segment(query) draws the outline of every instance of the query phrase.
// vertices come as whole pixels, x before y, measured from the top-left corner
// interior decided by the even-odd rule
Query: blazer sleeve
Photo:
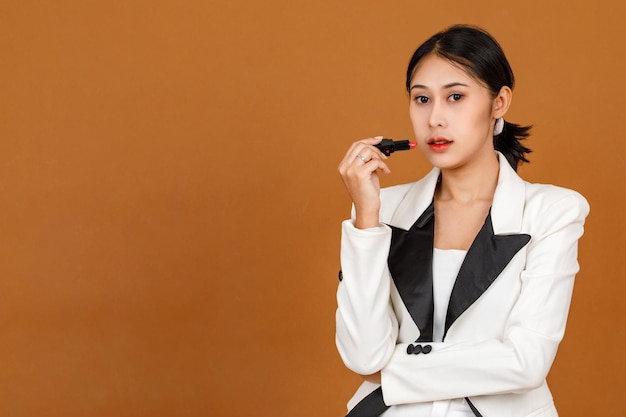
[[[525,268],[520,272],[521,288],[519,296],[507,320],[503,338],[460,342],[432,343],[432,350],[429,354],[407,355],[407,344],[397,344],[388,362],[382,370],[382,386],[384,399],[388,405],[497,394],[526,392],[543,384],[556,354],[558,345],[563,336],[573,288],[574,278],[579,269],[577,258],[578,241],[583,233],[584,220],[590,209],[585,199],[574,191],[564,190],[550,203],[542,202],[526,209],[533,218],[533,225],[529,230],[532,238],[527,247]],[[489,323],[475,323],[476,327]]]
[[[390,279],[388,275],[387,259],[391,240],[391,229],[383,224],[376,228],[361,230],[355,227],[352,220],[347,220],[342,223],[341,253],[342,278],[337,291],[336,332],[336,344],[341,357],[346,366],[354,372],[365,375],[377,372],[388,362],[395,348],[398,332],[398,323],[390,301]]]

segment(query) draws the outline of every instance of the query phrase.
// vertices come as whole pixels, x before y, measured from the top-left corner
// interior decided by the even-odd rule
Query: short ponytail
[[[530,161],[526,158],[526,154],[532,152],[532,150],[525,146],[521,141],[527,138],[530,134],[531,126],[522,126],[514,123],[510,123],[505,120],[503,130],[500,134],[494,137],[494,148],[503,154],[513,169],[517,171],[518,166],[520,162],[524,162],[528,163]]]

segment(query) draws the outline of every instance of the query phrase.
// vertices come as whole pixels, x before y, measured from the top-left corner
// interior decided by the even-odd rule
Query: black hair
[[[429,54],[435,54],[463,68],[473,77],[486,86],[494,97],[498,94],[503,86],[513,89],[515,80],[514,75],[502,49],[495,39],[481,28],[465,25],[455,25],[434,35],[422,44],[414,53],[409,63],[406,78],[406,90],[410,93],[410,83],[419,62]],[[494,137],[494,148],[504,155],[512,167],[516,170],[520,161],[529,162],[525,155],[532,151],[520,142],[530,135],[531,126],[523,126],[505,121],[503,132]]]

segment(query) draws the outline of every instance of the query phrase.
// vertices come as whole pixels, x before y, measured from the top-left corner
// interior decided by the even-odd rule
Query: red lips
[[[434,137],[436,138],[432,138],[428,139],[427,143],[430,149],[435,152],[443,152],[449,148],[453,142],[453,141],[445,138],[439,137]]]

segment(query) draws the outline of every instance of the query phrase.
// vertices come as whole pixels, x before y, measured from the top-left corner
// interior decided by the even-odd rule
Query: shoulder
[[[579,193],[573,190],[549,184],[530,183],[526,181],[526,198],[524,210],[524,217],[527,221],[532,220],[536,227],[549,229],[577,222],[583,222],[589,212],[590,208],[586,199]]]
[[[579,193],[573,190],[549,184],[532,183],[526,182],[526,203],[527,209],[536,207],[545,209],[548,206],[560,206],[577,208],[581,210],[589,211],[589,205],[586,199]]]

